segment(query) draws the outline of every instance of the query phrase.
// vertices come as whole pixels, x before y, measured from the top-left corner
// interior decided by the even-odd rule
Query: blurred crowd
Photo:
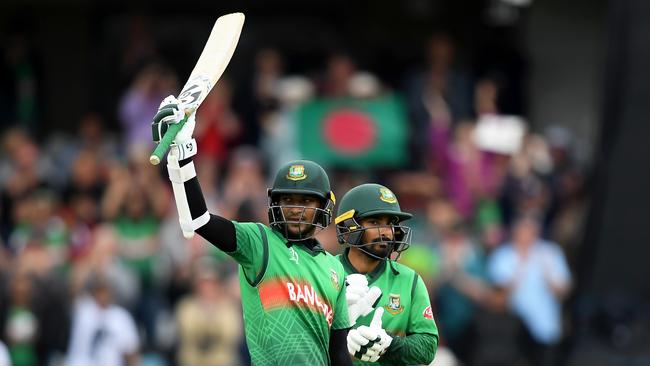
[[[374,181],[391,187],[399,197],[402,209],[414,213],[412,246],[399,260],[419,271],[429,288],[441,337],[438,365],[554,365],[562,361],[571,332],[571,318],[566,306],[572,292],[587,206],[584,167],[576,162],[572,132],[559,125],[536,131],[529,127],[517,151],[507,154],[483,150],[473,137],[477,119],[502,113],[500,95],[506,86],[501,75],[473,70],[456,62],[454,40],[439,33],[426,44],[427,64],[404,78],[401,87],[389,88],[380,77],[362,69],[351,55],[341,51],[328,56],[325,67],[312,75],[286,75],[282,51],[270,48],[260,50],[246,80],[220,80],[198,111],[195,135],[199,148],[195,167],[210,211],[234,220],[268,222],[266,190],[270,176],[283,161],[302,157],[296,142],[296,107],[310,99],[335,97],[368,98],[398,92],[407,100],[409,129],[409,163],[399,168],[358,171],[335,166],[326,167],[338,197],[358,183]],[[238,365],[247,363],[235,264],[200,238],[183,239],[165,169],[148,164],[151,148],[150,123],[160,101],[169,94],[177,94],[185,75],[179,75],[161,59],[149,63],[153,47],[126,48],[123,67],[131,82],[115,103],[115,122],[99,112],[88,113],[78,122],[75,134],[59,131],[38,137],[38,111],[44,104],[24,84],[38,84],[38,76],[23,72],[31,67],[28,54],[9,46],[7,94],[15,101],[11,120],[3,120],[0,160],[0,340],[14,366],[49,365],[118,365],[120,359],[131,365]],[[320,238],[330,253],[340,252],[332,226]]]

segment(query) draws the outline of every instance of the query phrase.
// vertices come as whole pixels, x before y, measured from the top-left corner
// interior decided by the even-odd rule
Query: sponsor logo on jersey
[[[431,307],[432,306],[426,306],[428,307],[424,309],[423,314],[424,318],[433,320],[433,313]]]
[[[331,279],[334,286],[336,290],[339,290],[340,287],[338,274],[336,272],[334,269],[330,268]]]
[[[393,315],[401,314],[404,310],[404,306],[402,306],[399,294],[389,294],[389,303],[384,306],[384,309]]]
[[[307,178],[307,176],[305,173],[304,165],[294,165],[290,166],[289,171],[286,177],[287,179],[296,181],[298,180],[302,180]]]
[[[325,316],[327,322],[331,327],[333,319],[333,310],[328,304],[322,301],[313,287],[307,284],[301,285],[290,282],[286,282],[286,286],[289,296],[289,300],[298,304],[303,304],[320,312]]]
[[[383,187],[379,189],[380,195],[380,200],[381,200],[388,203],[396,203],[397,201],[396,196],[387,188]]]
[[[298,254],[293,247],[289,247],[290,255],[289,259],[290,261],[294,261],[297,265],[299,261],[299,257]]]

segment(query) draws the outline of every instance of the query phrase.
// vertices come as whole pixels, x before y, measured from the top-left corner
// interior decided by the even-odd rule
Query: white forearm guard
[[[186,238],[191,238],[195,230],[206,224],[209,220],[210,216],[208,210],[196,219],[192,219],[184,183],[197,176],[193,161],[180,168],[179,160],[186,159],[196,154],[196,141],[193,139],[188,142],[171,147],[168,157],[168,161],[167,168],[177,206],[180,226]]]

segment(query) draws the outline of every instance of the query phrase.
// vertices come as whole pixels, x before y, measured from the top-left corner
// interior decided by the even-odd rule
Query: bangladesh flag
[[[389,95],[372,99],[354,99],[350,98],[330,99],[318,99],[302,105],[298,111],[297,145],[305,158],[330,166],[355,168],[400,167],[407,161],[407,138],[409,134],[406,111],[403,101],[395,95]]]

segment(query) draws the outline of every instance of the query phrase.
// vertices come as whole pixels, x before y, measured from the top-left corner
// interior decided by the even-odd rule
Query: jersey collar
[[[297,242],[298,246],[299,246],[303,248],[309,253],[313,256],[314,256],[320,253],[325,253],[325,251],[320,243],[315,239],[310,239],[303,242]],[[287,246],[291,246],[291,242],[287,242]]]
[[[382,260],[375,269],[366,275],[368,279],[369,284],[373,283],[383,273],[386,266],[386,260]],[[351,248],[347,247],[342,255],[342,263],[346,271],[351,274],[359,273],[349,260],[348,255]]]

